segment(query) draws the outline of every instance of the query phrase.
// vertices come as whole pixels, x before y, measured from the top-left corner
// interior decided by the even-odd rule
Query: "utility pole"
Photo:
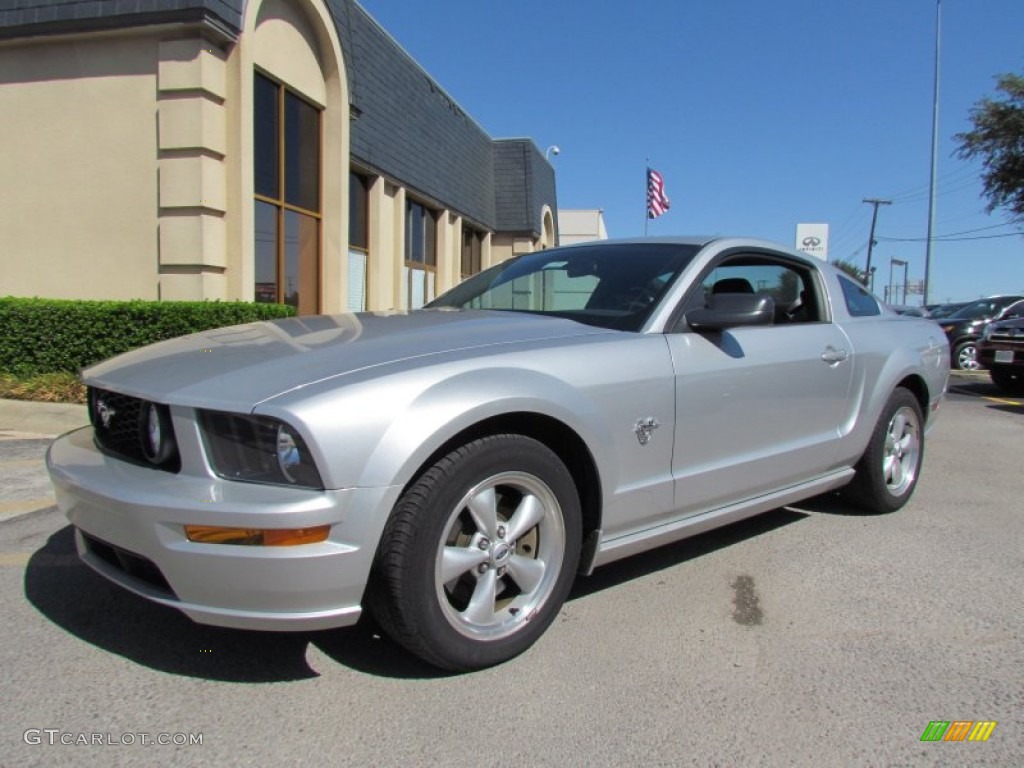
[[[873,204],[873,211],[869,239],[865,275],[870,275],[871,271],[871,260],[874,243],[875,243],[874,237],[879,205],[891,205],[891,201],[874,198],[863,199],[863,203]]]

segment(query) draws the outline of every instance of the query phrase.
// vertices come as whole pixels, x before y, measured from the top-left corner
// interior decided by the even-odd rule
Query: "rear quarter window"
[[[854,317],[875,316],[881,314],[880,306],[873,296],[863,287],[844,277],[839,277],[840,284],[842,289],[846,306],[850,315]]]

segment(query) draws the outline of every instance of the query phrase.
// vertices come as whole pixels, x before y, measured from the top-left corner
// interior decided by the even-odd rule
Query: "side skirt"
[[[833,490],[849,483],[855,473],[852,468],[846,468],[799,485],[787,488],[749,500],[695,515],[649,529],[602,542],[587,572],[596,567],[645,551],[708,531],[734,522]]]

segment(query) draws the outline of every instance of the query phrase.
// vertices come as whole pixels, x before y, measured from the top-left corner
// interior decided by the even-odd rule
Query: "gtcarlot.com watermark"
[[[203,744],[203,733],[155,733],[145,732],[116,734],[109,732],[73,732],[49,728],[31,728],[24,731],[23,740],[27,745],[102,746],[195,746]]]

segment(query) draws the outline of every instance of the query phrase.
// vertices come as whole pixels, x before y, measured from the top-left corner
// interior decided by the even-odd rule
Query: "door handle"
[[[825,362],[831,365],[835,365],[848,359],[849,353],[844,349],[837,349],[829,345],[821,355],[821,359]]]

